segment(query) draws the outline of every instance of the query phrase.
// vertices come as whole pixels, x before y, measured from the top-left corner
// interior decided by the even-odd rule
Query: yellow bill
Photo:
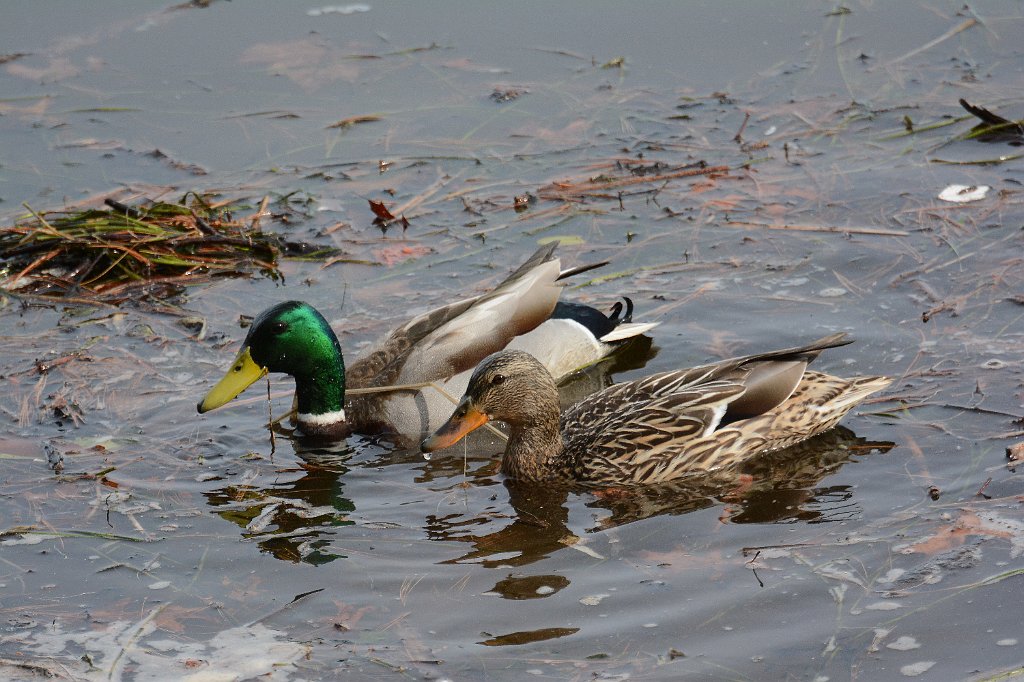
[[[234,398],[246,388],[267,374],[267,369],[256,364],[251,357],[249,347],[245,346],[238,354],[225,376],[214,386],[197,406],[198,413],[204,413],[222,406]]]
[[[420,447],[422,452],[428,453],[443,448],[451,446],[476,429],[484,425],[488,420],[487,415],[464,401],[459,406],[448,421],[422,442]]]

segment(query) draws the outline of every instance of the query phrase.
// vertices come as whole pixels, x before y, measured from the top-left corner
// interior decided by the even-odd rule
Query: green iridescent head
[[[303,302],[287,301],[265,310],[254,320],[240,351],[228,372],[197,406],[200,413],[214,409],[228,402],[268,372],[282,372],[295,377],[297,406],[301,424],[302,416],[315,416],[339,413],[343,408],[345,385],[345,373],[343,357],[338,339],[323,316],[313,307]]]

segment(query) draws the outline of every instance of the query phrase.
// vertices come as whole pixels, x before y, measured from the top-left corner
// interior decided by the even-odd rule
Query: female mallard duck
[[[632,304],[627,298],[625,312],[619,303],[608,317],[585,305],[557,303],[563,286],[557,280],[597,266],[586,266],[562,272],[552,244],[542,248],[491,292],[422,314],[392,332],[369,353],[346,369],[339,341],[322,315],[308,304],[290,300],[267,309],[255,319],[231,368],[196,407],[201,414],[225,404],[270,371],[287,373],[295,377],[297,425],[303,435],[324,439],[340,439],[353,432],[419,437],[438,427],[451,412],[451,401],[432,388],[360,394],[346,399],[346,386],[360,389],[432,382],[451,395],[462,395],[474,366],[488,354],[506,347],[526,350],[540,357],[546,370],[559,377],[594,362],[612,350],[614,343],[642,334],[656,325],[631,323]]]
[[[664,372],[613,386],[584,398],[559,417],[558,391],[551,376],[538,361],[525,352],[505,351],[488,356],[474,371],[465,394],[451,418],[420,446],[425,453],[448,446],[491,419],[505,422],[512,428],[500,466],[508,477],[533,480],[562,480],[610,484],[663,482],[719,470],[765,452],[790,446],[833,427],[855,404],[892,382],[886,377],[839,378],[805,369],[822,350],[852,343],[844,334],[836,334],[805,346],[746,356],[694,368]]]

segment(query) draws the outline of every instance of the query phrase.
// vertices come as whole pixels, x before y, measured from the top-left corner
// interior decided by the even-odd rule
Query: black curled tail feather
[[[556,306],[551,316],[552,319],[567,319],[575,321],[583,326],[599,339],[612,331],[621,324],[631,322],[634,306],[632,300],[624,296],[622,301],[616,302],[608,315],[588,305],[560,301]]]
[[[622,323],[631,323],[634,305],[632,301],[629,297],[623,296],[623,300],[615,303],[612,307],[611,311],[608,316],[608,319],[615,323],[615,326]],[[625,313],[620,319],[619,315],[625,311]]]

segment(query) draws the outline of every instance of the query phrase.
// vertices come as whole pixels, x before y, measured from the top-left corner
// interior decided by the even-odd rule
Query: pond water
[[[258,2],[79,4],[36,2],[5,6],[0,84],[0,213],[6,226],[33,210],[177,199],[190,190],[272,205],[265,229],[342,250],[336,264],[283,261],[284,279],[224,279],[188,290],[163,305],[148,299],[116,308],[64,306],[3,294],[0,315],[0,461],[0,677],[7,679],[674,679],[999,679],[1024,672],[1020,596],[1024,587],[1024,481],[1004,452],[1024,437],[1024,163],[1020,139],[967,139],[976,121],[957,102],[961,98],[1013,120],[1024,118],[1024,9],[1019,2],[687,3],[377,3],[338,5]],[[241,402],[199,417],[194,404],[228,366],[244,333],[238,318],[290,297],[310,301],[332,322],[349,357],[411,314],[487,289],[550,238],[567,265],[610,259],[563,296],[607,309],[624,294],[636,301],[636,319],[658,321],[651,347],[636,347],[612,369],[614,381],[850,331],[858,343],[822,354],[815,367],[841,375],[887,374],[896,381],[820,439],[752,465],[745,476],[724,483],[560,494],[504,480],[496,468],[501,445],[484,439],[425,460],[418,452],[360,436],[325,451],[267,432],[265,389],[252,387]],[[375,227],[367,200],[382,201],[409,219],[408,229]],[[937,198],[949,184],[990,187],[982,199],[961,204]],[[288,380],[272,378],[274,415],[290,406]],[[533,196],[526,211],[513,210],[515,196]]]

